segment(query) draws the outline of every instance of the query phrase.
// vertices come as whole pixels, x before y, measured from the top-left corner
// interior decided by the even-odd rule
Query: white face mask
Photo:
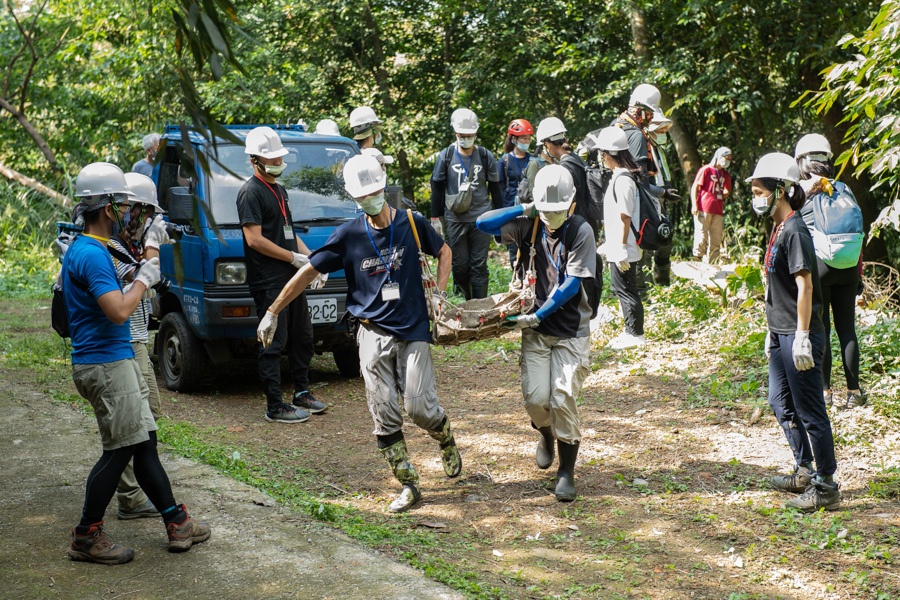
[[[729,159],[720,159],[719,163],[722,168],[727,168],[731,165],[731,160]]]
[[[264,168],[266,173],[274,177],[280,176],[286,168],[286,164],[283,162],[278,165],[265,165]]]
[[[757,196],[752,197],[752,207],[755,213],[760,216],[764,216],[770,212],[769,200],[774,196],[775,192],[765,197]]]
[[[355,200],[359,206],[368,216],[375,216],[380,213],[385,203],[384,191],[378,192],[378,194]]]
[[[568,211],[549,212],[539,211],[539,215],[542,222],[545,226],[551,230],[556,230],[563,226],[568,216]]]
[[[457,138],[459,147],[463,149],[468,149],[474,146],[475,140],[475,136],[466,138],[461,137]]]

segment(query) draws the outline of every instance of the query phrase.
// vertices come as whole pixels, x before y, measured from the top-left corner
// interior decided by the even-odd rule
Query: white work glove
[[[520,330],[534,328],[540,325],[541,320],[535,313],[523,315],[507,317],[504,323],[504,326],[511,327],[516,330]]]
[[[325,285],[328,279],[328,273],[319,273],[312,281],[308,286],[310,289],[317,290],[322,289]]]
[[[171,244],[175,243],[169,237],[166,230],[166,224],[161,215],[156,215],[148,227],[144,241],[145,248],[154,248],[159,249],[161,245]]]
[[[261,342],[264,348],[268,348],[272,343],[278,324],[278,316],[270,311],[267,310],[260,323],[257,330],[257,337],[259,342]]]
[[[771,339],[771,332],[767,330],[764,343],[764,352],[767,360],[770,360],[771,350],[770,351]]]
[[[531,203],[526,203],[520,205],[522,209],[523,215],[530,218],[533,218],[537,216],[537,211],[533,202]]]
[[[433,312],[435,315],[439,313],[441,309],[441,305],[448,299],[448,295],[446,291],[440,290],[434,290],[429,299],[433,308]]]
[[[608,261],[616,265],[620,271],[625,272],[629,270],[631,266],[630,262],[628,260],[628,250],[626,244],[615,244],[608,242],[606,244],[606,256]]]
[[[431,224],[434,229],[438,234],[439,236],[444,237],[444,232],[443,227],[439,218],[431,218]]]
[[[792,348],[792,354],[795,367],[798,371],[803,371],[814,367],[814,360],[812,356],[812,348],[809,339],[809,332],[797,330],[795,334],[795,339]]]
[[[297,252],[292,252],[292,259],[291,264],[298,270],[310,262],[307,255],[304,255]]]
[[[158,257],[151,258],[153,259],[143,261],[137,271],[134,277],[134,282],[140,282],[144,284],[147,289],[149,289],[154,285],[159,282],[161,277],[160,268],[160,262]]]

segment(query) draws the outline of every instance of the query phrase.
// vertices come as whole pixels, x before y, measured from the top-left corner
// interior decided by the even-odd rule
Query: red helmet
[[[532,135],[534,132],[531,124],[527,120],[521,119],[516,119],[511,122],[508,128],[508,133],[515,136],[524,135]]]

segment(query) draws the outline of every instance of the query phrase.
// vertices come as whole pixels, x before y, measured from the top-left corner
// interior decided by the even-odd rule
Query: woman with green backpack
[[[848,390],[846,399],[837,403],[840,409],[848,409],[864,405],[868,399],[859,386],[859,347],[855,324],[856,297],[860,292],[861,283],[860,272],[861,252],[864,234],[862,214],[849,187],[834,180],[834,168],[830,143],[821,134],[807,134],[799,140],[795,149],[795,159],[800,170],[801,184],[808,198],[799,212],[812,235],[823,298],[823,320],[826,336],[825,352],[822,363],[825,404],[830,407],[834,402],[831,380],[832,361],[830,341],[832,314],[835,329],[839,338],[844,372]]]

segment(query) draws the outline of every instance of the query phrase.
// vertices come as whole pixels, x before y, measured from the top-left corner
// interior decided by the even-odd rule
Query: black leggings
[[[834,269],[827,266],[822,260],[817,258],[817,263],[823,298],[823,320],[826,336],[825,352],[822,363],[822,372],[824,389],[831,389],[832,358],[830,341],[832,313],[833,314],[834,328],[839,338],[844,372],[848,389],[854,390],[859,389],[859,364],[860,358],[857,334],[855,328],[855,316],[856,298],[859,281],[859,272],[856,266],[845,269]]]
[[[152,431],[147,441],[109,451],[104,450],[102,455],[89,474],[86,485],[85,500],[82,517],[84,523],[94,524],[102,521],[107,507],[115,492],[121,475],[129,461],[133,458],[134,474],[139,484],[157,510],[162,512],[175,506],[175,502],[169,479],[158,457],[156,432]],[[180,510],[172,510],[162,516],[166,523],[182,514]]]

